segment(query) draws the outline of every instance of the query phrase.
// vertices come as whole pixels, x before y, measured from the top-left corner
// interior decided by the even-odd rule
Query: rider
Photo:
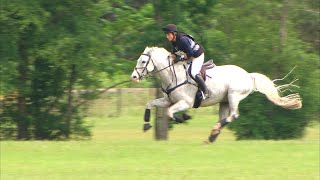
[[[173,48],[171,53],[171,57],[176,60],[174,61],[176,62],[191,59],[192,61],[191,70],[191,74],[199,86],[201,90],[203,95],[203,99],[205,99],[208,95],[208,91],[205,83],[200,73],[201,68],[204,61],[204,48],[199,44],[195,42],[192,36],[177,31],[177,26],[174,24],[169,24],[162,28],[162,29],[165,33],[167,38],[172,44]]]

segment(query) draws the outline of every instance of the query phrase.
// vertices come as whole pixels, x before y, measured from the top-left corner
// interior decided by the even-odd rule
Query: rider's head
[[[170,41],[175,41],[176,39],[177,30],[177,26],[174,24],[167,24],[166,26],[162,28],[162,29],[166,35],[167,39]]]

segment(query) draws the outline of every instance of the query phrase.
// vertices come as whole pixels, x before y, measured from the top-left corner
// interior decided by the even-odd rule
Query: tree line
[[[159,46],[171,49],[160,28],[169,23],[177,24],[180,31],[192,34],[206,49],[206,59],[213,58],[217,65],[232,64],[238,65],[250,72],[260,72],[274,79],[284,77],[292,68],[297,67],[283,82],[288,84],[296,78],[300,79],[296,83],[300,88],[293,86],[290,90],[299,92],[303,99],[303,108],[296,111],[283,110],[270,104],[260,95],[248,98],[240,105],[241,118],[231,126],[238,138],[283,139],[301,137],[305,126],[319,115],[319,49],[320,45],[319,34],[319,0],[277,0],[273,1],[265,0],[258,1],[250,0],[179,0],[175,1],[163,0],[76,0],[72,1],[10,0],[2,0],[0,9],[1,49],[0,59],[1,63],[1,85],[0,89],[1,101],[1,134],[1,139],[11,138],[24,139],[65,139],[90,136],[90,128],[83,121],[87,106],[83,101],[96,98],[98,93],[73,94],[72,89],[92,89],[103,86],[111,82],[115,83],[126,79],[131,72],[137,59],[146,46]],[[137,86],[129,83],[127,87]],[[144,87],[150,87],[147,82]]]

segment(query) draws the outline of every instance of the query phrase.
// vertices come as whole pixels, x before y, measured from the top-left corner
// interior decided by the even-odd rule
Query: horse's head
[[[146,47],[146,48],[139,58],[138,58],[136,67],[135,67],[133,72],[131,75],[131,79],[134,81],[138,82],[142,79],[146,77],[151,73],[157,68],[160,68],[156,66],[159,65],[160,65],[159,62],[164,63],[166,63],[161,60],[163,59],[162,56],[165,57],[165,56],[168,57],[168,53],[166,50],[163,54],[161,50],[163,49],[154,47],[152,48]]]

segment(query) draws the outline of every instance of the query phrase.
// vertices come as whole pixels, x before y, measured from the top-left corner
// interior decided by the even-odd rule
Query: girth
[[[165,90],[163,87],[161,87],[163,92],[167,94],[169,97],[169,94],[179,87],[185,84],[188,84],[189,83],[187,79],[186,81],[185,81],[182,83],[172,88],[168,89]]]
[[[216,66],[213,62],[212,58],[211,60],[208,61],[203,64],[200,73],[201,71],[201,74],[204,80],[206,80],[206,70],[213,68]],[[161,86],[162,91],[168,95],[169,96],[171,92],[172,92],[178,88],[184,85],[189,83],[191,84],[188,80],[187,78],[185,81],[179,84],[174,87],[169,89],[165,89],[162,87]],[[192,70],[190,69],[190,67],[188,71]],[[191,79],[193,77],[190,75]],[[192,74],[191,73],[190,71],[189,74]],[[170,85],[167,87],[170,87],[171,83]]]

